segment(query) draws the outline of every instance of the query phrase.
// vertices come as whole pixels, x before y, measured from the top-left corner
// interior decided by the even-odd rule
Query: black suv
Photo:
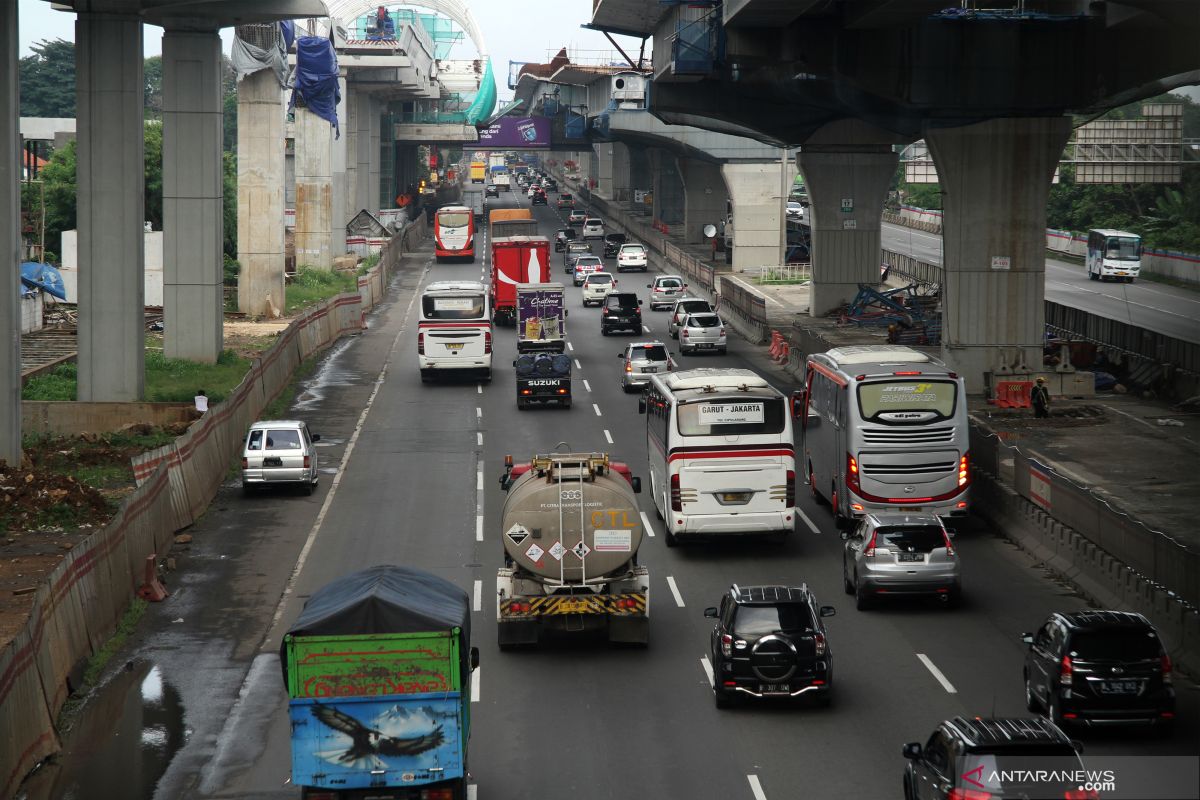
[[[621,244],[627,243],[628,240],[626,235],[622,233],[608,233],[604,235],[603,244],[603,257],[608,258],[613,258],[617,256]]]
[[[1056,725],[1134,723],[1160,725],[1166,732],[1174,721],[1175,701],[1171,662],[1153,625],[1142,614],[1114,611],[1083,611],[1052,614],[1035,634],[1023,633],[1022,640],[1029,645],[1024,668],[1026,703],[1031,711],[1043,710]]]
[[[602,308],[601,317],[601,329],[602,335],[607,335],[618,329],[624,329],[631,330],[636,334],[642,331],[641,301],[634,292],[615,292],[607,295]]]
[[[1055,725],[1041,718],[995,719],[957,717],[941,723],[924,746],[917,742],[905,744],[902,753],[908,761],[903,779],[905,800],[946,800],[953,798],[1019,797],[1024,798],[1095,798],[1097,794],[1077,791],[1078,782],[1037,781],[1036,771],[1070,773],[1084,769],[1078,754],[1080,747]]]
[[[822,619],[835,613],[832,606],[818,606],[809,587],[763,586],[739,587],[735,583],[722,598],[720,608],[705,608],[705,616],[717,620],[711,635],[711,653],[715,703],[718,708],[728,708],[738,696],[792,698],[809,696],[822,706],[830,704],[832,688],[832,659]]]

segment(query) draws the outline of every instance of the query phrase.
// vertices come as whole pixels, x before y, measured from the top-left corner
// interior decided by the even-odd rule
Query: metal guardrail
[[[751,278],[763,284],[798,284],[812,281],[812,265],[808,263],[773,265],[746,268],[740,271],[747,278]]]
[[[1174,594],[1193,607],[1200,606],[1200,553],[1165,533],[1150,528],[1112,505],[1089,489],[1072,481],[1013,446],[1005,444],[994,434],[972,420],[970,436],[970,450],[976,467],[994,476],[1051,516],[1153,583]]]
[[[1115,348],[1156,362],[1172,364],[1181,369],[1200,374],[1200,346],[1117,320],[1098,316],[1080,309],[1070,307],[1045,300],[1045,319],[1047,326],[1067,333],[1073,338],[1083,338],[1109,348]]]

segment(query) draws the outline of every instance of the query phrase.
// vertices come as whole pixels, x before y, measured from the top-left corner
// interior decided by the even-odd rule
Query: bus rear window
[[[727,398],[680,404],[677,411],[678,426],[680,434],[687,436],[776,434],[783,432],[785,422],[784,405],[781,398],[757,398],[749,399]]]
[[[484,314],[485,300],[484,295],[452,296],[427,296],[422,297],[423,318],[429,320],[470,320],[482,318]]]
[[[906,419],[903,415],[915,412],[933,412],[939,418],[953,417],[957,399],[957,385],[952,381],[893,380],[860,384],[858,388],[858,398],[862,417],[867,420],[899,422],[904,421],[928,421],[928,416],[919,413]]]
[[[465,227],[468,223],[471,216],[469,212],[459,212],[439,212],[437,216],[437,222],[441,227],[452,228]]]

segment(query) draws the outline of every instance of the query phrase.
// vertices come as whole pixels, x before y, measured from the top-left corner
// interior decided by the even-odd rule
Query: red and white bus
[[[791,415],[788,399],[756,373],[743,369],[695,369],[654,375],[639,403],[639,411],[646,415],[647,452],[653,503],[664,521],[668,547],[685,538],[765,534],[780,540],[794,529],[796,477]]]
[[[462,259],[473,263],[475,259],[474,240],[474,215],[472,209],[465,206],[443,206],[435,212],[434,223],[435,257],[438,262],[450,259]]]

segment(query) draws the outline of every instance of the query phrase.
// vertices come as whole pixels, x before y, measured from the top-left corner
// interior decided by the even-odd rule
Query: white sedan
[[[618,282],[610,272],[595,272],[588,275],[584,280],[582,288],[582,297],[583,305],[587,306],[593,303],[601,305],[608,294],[616,290]]]

